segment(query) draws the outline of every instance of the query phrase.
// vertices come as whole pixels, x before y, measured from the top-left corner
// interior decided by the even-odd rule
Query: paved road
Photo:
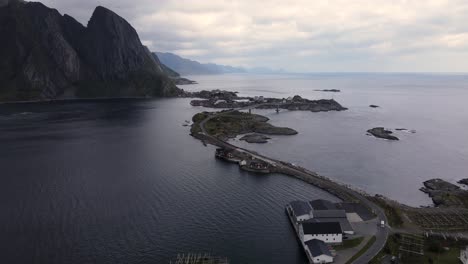
[[[382,227],[379,226],[375,235],[376,237],[375,241],[366,252],[352,263],[359,264],[365,264],[369,262],[382,250],[386,243],[389,233],[388,226]],[[387,225],[388,221],[384,212],[381,208],[374,203],[370,201],[363,196],[359,194],[358,198],[361,202],[365,204],[372,209],[377,216],[379,220],[379,225],[382,219]]]
[[[269,163],[277,168],[281,173],[281,171],[298,175],[302,175],[313,178],[318,181],[327,182],[327,180],[318,176],[316,173],[310,172],[291,164],[267,157],[246,149],[235,146],[219,139],[208,134],[205,128],[206,122],[219,115],[211,115],[201,122],[200,123],[201,132],[212,141],[216,145],[246,153],[256,158]],[[375,241],[366,252],[353,262],[356,264],[363,264],[367,263],[371,260],[382,250],[386,243],[389,234],[388,227],[386,226],[377,228],[376,239]],[[388,221],[383,210],[377,205],[358,192],[334,182],[328,181],[328,186],[331,186],[340,193],[346,193],[350,194],[373,210],[373,212],[378,216],[379,224],[382,219],[387,225]],[[237,109],[238,110],[242,110],[250,108],[255,108],[263,104],[259,104]]]

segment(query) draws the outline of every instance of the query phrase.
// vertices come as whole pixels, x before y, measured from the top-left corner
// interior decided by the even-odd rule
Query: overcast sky
[[[40,0],[46,5],[56,8],[62,13],[68,13],[86,26],[95,6],[100,5],[107,7],[128,20],[137,30],[142,41],[153,51],[166,51],[203,62],[211,62],[244,67],[265,66],[299,72],[316,72],[335,71],[356,72],[360,71],[385,72],[468,72],[468,0],[278,0],[261,1],[249,0],[228,1],[214,0],[204,1],[160,0]]]

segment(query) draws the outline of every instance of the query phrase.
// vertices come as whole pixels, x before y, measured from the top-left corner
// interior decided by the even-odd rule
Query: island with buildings
[[[240,97],[234,92],[215,90],[212,91],[190,92],[185,93],[185,97],[198,97],[204,99],[195,99],[190,102],[192,106],[201,106],[209,108],[222,108],[226,109],[241,108],[277,109],[296,110],[317,112],[340,111],[348,110],[333,99],[327,99],[311,100],[303,98],[298,95],[286,98],[267,98],[262,96],[248,97]]]

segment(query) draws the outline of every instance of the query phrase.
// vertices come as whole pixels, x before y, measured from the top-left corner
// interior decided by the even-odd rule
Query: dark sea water
[[[0,263],[167,263],[179,253],[204,252],[227,257],[234,263],[306,263],[284,211],[284,206],[293,199],[337,199],[297,179],[279,175],[256,175],[240,171],[237,167],[214,159],[214,148],[204,146],[189,135],[189,128],[181,125],[196,113],[206,109],[189,106],[189,99],[162,99],[115,101],[0,105]],[[454,182],[468,176],[468,77],[463,75],[316,74],[307,76],[270,76],[246,75],[191,76],[201,84],[182,87],[188,90],[214,89],[218,88],[239,91],[241,95],[258,95],[286,97],[298,94],[308,98],[334,98],[350,110],[330,113],[256,111],[269,117],[273,124],[292,127],[300,132],[295,136],[274,137],[271,142],[263,145],[251,145],[241,142],[235,142],[268,155],[296,163],[339,181],[350,184],[371,193],[380,193],[414,206],[430,204],[430,199],[418,190],[423,180],[438,177]],[[391,142],[366,136],[364,131],[375,126],[415,129],[416,134],[397,132],[402,141]],[[323,93],[313,89],[342,89],[341,93]],[[369,109],[368,104],[381,105],[378,109]]]
[[[323,198],[337,200],[332,196],[301,181],[281,175],[258,175],[241,172],[237,166],[215,160],[213,147],[205,147],[189,135],[189,128],[181,125],[200,109],[191,108],[188,99],[163,99],[148,101],[126,101],[0,105],[0,263],[167,263],[179,253],[204,252],[227,257],[234,263],[305,263],[305,260],[283,208],[290,200]]]

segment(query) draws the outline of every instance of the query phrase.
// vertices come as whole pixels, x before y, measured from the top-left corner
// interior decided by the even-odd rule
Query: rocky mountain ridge
[[[161,63],[141,42],[135,29],[121,17],[104,7],[98,6],[94,11],[86,28],[70,16],[60,14],[57,10],[49,8],[41,3],[15,0],[3,0],[0,5],[0,34],[2,38],[0,48],[0,101],[16,101],[106,97],[136,97],[175,96],[182,92],[167,75]]]

